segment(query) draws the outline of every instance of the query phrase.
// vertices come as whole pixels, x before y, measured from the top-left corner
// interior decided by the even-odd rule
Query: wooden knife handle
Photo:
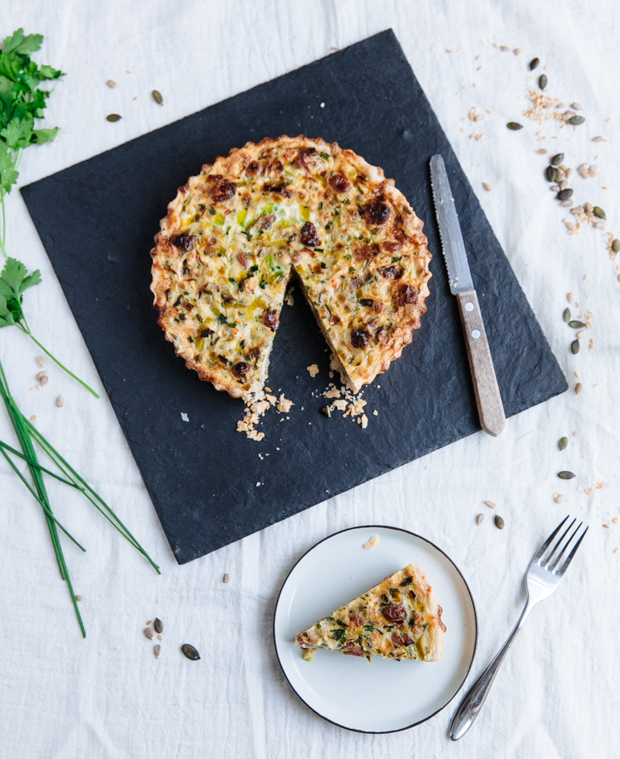
[[[475,290],[459,293],[457,296],[467,349],[481,425],[483,430],[489,434],[495,436],[499,435],[504,428],[506,419],[502,401],[477,296]]]

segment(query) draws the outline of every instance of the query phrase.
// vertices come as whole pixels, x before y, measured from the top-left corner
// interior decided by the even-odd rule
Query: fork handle
[[[518,621],[505,643],[486,669],[466,694],[453,717],[450,727],[450,737],[455,741],[460,739],[470,728],[480,712],[501,665],[510,647],[534,605],[530,600],[528,595],[528,600]]]

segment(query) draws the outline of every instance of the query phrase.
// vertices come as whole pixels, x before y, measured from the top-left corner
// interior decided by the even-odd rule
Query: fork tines
[[[564,540],[577,520],[573,519],[553,546],[549,552],[547,550],[555,537],[560,531],[570,517],[568,515],[558,526],[544,543],[534,557],[533,562],[560,577],[563,575],[570,564],[589,528],[585,527],[563,564],[558,566],[562,557],[573,541],[583,524],[581,521],[578,525],[566,540]]]

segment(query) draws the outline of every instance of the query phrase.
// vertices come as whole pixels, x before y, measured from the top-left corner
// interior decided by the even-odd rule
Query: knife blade
[[[457,297],[481,425],[484,431],[493,436],[499,435],[505,426],[505,414],[482,316],[469,265],[456,209],[444,161],[441,155],[433,155],[430,163],[432,191],[444,259],[447,269],[451,293]]]

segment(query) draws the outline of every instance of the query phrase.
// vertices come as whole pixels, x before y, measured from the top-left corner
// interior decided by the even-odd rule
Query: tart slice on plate
[[[333,612],[296,636],[296,644],[304,650],[303,657],[310,662],[318,648],[326,648],[338,651],[344,654],[370,658],[376,656],[399,659],[418,659],[424,661],[439,661],[444,649],[444,635],[446,628],[441,618],[442,608],[437,603],[433,591],[419,565],[409,564],[348,604]]]

